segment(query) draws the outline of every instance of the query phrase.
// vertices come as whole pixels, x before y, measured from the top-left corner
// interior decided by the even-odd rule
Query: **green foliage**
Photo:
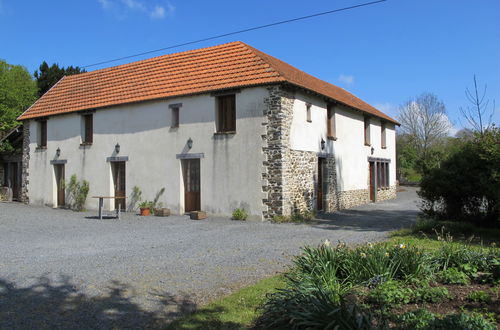
[[[150,210],[152,209],[154,204],[153,203],[155,202],[146,200],[139,203],[139,208],[149,208]]]
[[[0,59],[0,132],[7,133],[19,124],[16,119],[24,111],[35,102],[37,95],[36,85],[28,71],[23,67],[19,65],[11,65]],[[9,151],[11,146],[6,145],[0,146],[0,151]]]
[[[38,89],[38,96],[40,97],[44,94],[64,76],[86,72],[84,69],[77,67],[70,66],[66,68],[61,67],[57,64],[53,64],[49,68],[49,65],[44,61],[39,67],[39,68],[34,74],[36,81]]]
[[[494,126],[485,131],[483,135],[476,134],[474,139],[465,142],[443,162],[439,168],[432,169],[423,176],[421,183],[421,189],[419,193],[423,200],[422,210],[426,213],[443,219],[464,220],[498,226],[500,217],[500,142],[500,129]]]
[[[450,299],[451,297],[446,287],[431,287],[427,285],[414,290],[414,302],[426,302],[435,303]]]
[[[278,223],[300,223],[309,222],[314,219],[315,215],[315,212],[311,211],[304,211],[300,212],[298,211],[293,213],[293,214],[289,216],[281,215],[276,215],[272,218],[271,222]]]
[[[412,299],[413,295],[413,291],[405,286],[402,282],[391,280],[389,280],[380,284],[371,291],[368,296],[369,300],[375,303],[382,305],[394,305],[405,304],[409,303]]]
[[[243,209],[238,208],[234,210],[232,214],[232,219],[235,220],[246,220],[248,216],[247,212]]]
[[[89,189],[89,182],[85,180],[78,181],[77,177],[74,173],[70,178],[69,182],[66,186],[69,192],[70,200],[71,200],[70,204],[71,208],[77,211],[81,211],[84,210],[84,206],[88,195]]]
[[[477,314],[460,313],[458,314],[451,314],[447,315],[443,318],[435,318],[433,321],[429,322],[428,326],[422,329],[430,329],[455,330],[459,329],[476,330],[496,330],[496,327],[481,316]]]
[[[491,297],[489,293],[485,291],[481,290],[477,290],[470,293],[467,298],[469,301],[483,303],[490,303],[491,301]]]
[[[425,309],[419,309],[412,312],[408,312],[401,315],[397,318],[400,325],[397,329],[425,329],[428,327],[429,323],[433,322],[436,318],[434,314]]]
[[[456,269],[456,268],[451,267],[442,271],[437,274],[438,279],[441,283],[448,284],[455,284],[466,285],[470,283],[469,277],[464,273]]]

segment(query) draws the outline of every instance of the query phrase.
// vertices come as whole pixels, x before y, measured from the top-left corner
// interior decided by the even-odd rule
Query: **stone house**
[[[241,42],[232,43],[157,57],[118,66],[65,77],[18,118],[24,123],[23,166],[23,197],[26,202],[57,207],[64,205],[66,192],[60,182],[73,174],[90,182],[90,195],[131,196],[134,186],[140,187],[144,198],[151,200],[160,189],[166,188],[160,200],[176,214],[202,209],[215,216],[229,216],[235,208],[244,208],[254,219],[267,219],[277,215],[287,215],[297,210],[315,210],[329,212],[356,205],[396,197],[395,147],[395,120],[343,89],[316,78]],[[126,205],[116,205],[113,199],[106,201],[105,208],[134,208],[129,197]],[[86,207],[92,209],[97,207],[97,201],[88,197]]]

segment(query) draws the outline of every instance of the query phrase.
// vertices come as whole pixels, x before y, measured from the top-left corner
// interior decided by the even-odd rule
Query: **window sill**
[[[312,123],[312,120],[305,120],[309,123]]]
[[[330,140],[336,141],[337,139],[337,137],[332,136],[328,136],[327,139]]]
[[[364,145],[369,147],[372,145],[369,143],[364,143]]]
[[[40,151],[47,150],[47,147],[45,146],[37,146],[35,149],[35,150]]]
[[[80,146],[90,146],[94,143],[88,142],[83,142],[85,143],[81,143]]]
[[[387,147],[386,146],[382,146],[381,149],[387,149]]]
[[[221,132],[215,132],[214,135],[232,135],[236,134],[236,131],[225,131]]]

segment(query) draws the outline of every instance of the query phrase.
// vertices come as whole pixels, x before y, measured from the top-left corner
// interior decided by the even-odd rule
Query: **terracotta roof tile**
[[[316,78],[290,65],[241,42],[234,42],[212,47],[171,54],[80,74],[64,77],[17,119],[23,120],[90,109],[102,108],[121,104],[215,91],[225,89],[285,82],[310,90],[347,105],[397,124],[395,120],[343,89]]]

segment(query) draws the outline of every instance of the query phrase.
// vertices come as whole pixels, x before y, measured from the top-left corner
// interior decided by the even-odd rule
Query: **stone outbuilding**
[[[313,210],[327,212],[395,197],[396,192],[395,149],[395,120],[343,89],[314,77],[240,41],[211,47],[167,55],[122,65],[65,77],[18,118],[24,123],[23,166],[23,200],[30,203],[59,207],[66,203],[67,193],[61,183],[73,175],[90,182],[90,195],[128,196],[126,204],[107,199],[105,207],[111,210],[117,208],[130,209],[136,206],[132,197],[134,188],[142,191],[143,198],[151,200],[164,188],[159,200],[175,214],[200,209],[217,216],[228,216],[237,208],[243,208],[255,219],[269,219],[276,215],[287,215],[297,211]],[[85,206],[90,209],[97,207],[97,201],[88,198]]]

